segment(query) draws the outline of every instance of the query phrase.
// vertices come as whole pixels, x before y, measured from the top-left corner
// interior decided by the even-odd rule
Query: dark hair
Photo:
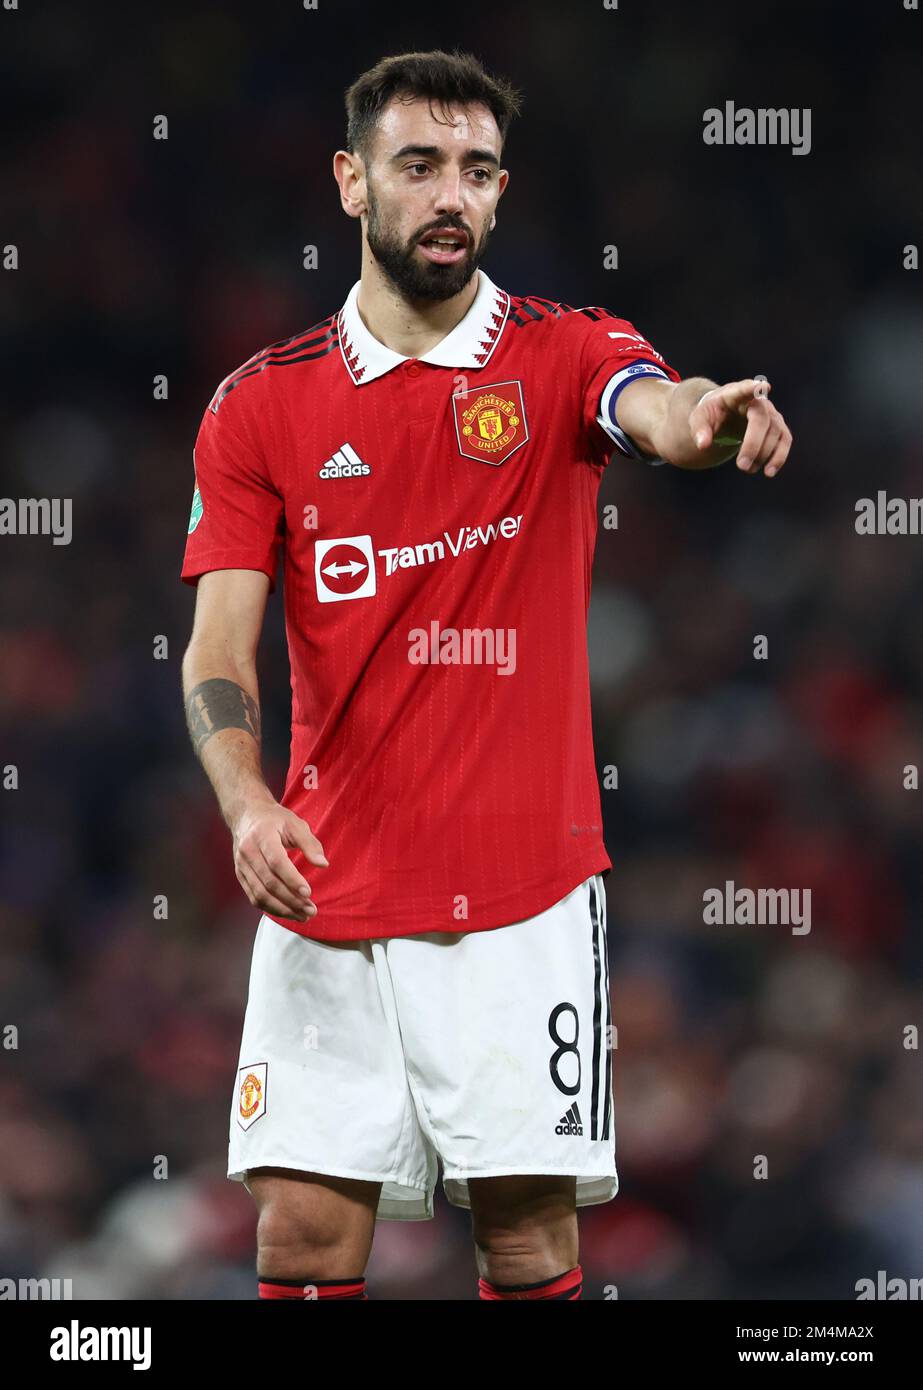
[[[493,115],[504,142],[512,118],[520,112],[521,94],[505,79],[491,76],[475,56],[457,51],[452,53],[436,50],[428,52],[412,52],[384,58],[357,79],[346,92],[347,129],[347,149],[366,158],[372,134],[381,111],[393,97],[428,98],[445,108],[450,104],[466,105],[477,103],[487,106]]]

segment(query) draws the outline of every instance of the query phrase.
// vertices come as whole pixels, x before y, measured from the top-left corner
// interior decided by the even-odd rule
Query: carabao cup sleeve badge
[[[198,484],[195,484],[190,516],[188,527],[188,534],[192,534],[196,529],[202,517],[204,508]]]
[[[518,380],[475,388],[452,396],[452,406],[460,454],[493,465],[500,465],[529,439],[521,384]]]

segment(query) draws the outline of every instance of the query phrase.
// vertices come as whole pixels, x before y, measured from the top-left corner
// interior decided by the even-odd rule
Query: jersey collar
[[[434,347],[417,360],[444,367],[479,368],[486,364],[500,338],[510,307],[510,295],[494,285],[483,270],[478,270],[479,284],[474,300],[462,320]],[[357,302],[361,282],[356,282],[338,316],[339,344],[345,366],[354,384],[358,386],[382,376],[396,366],[410,359],[388,348],[371,334],[360,317]]]

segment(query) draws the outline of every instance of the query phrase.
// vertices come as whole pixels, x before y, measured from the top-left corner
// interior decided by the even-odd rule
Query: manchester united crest
[[[238,1124],[244,1129],[248,1129],[266,1110],[266,1098],[268,1063],[261,1063],[240,1069],[238,1083]]]
[[[528,440],[528,432],[521,383],[516,380],[477,388],[454,395],[451,399],[460,451],[464,456],[494,465],[500,465]]]

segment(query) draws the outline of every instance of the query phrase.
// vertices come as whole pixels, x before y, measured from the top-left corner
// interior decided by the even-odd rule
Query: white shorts
[[[377,1216],[386,1219],[426,1219],[433,1215],[433,1195],[440,1159],[447,1200],[468,1208],[468,1178],[520,1174],[575,1175],[578,1206],[606,1202],[618,1192],[611,1087],[611,1019],[606,942],[605,892],[601,876],[595,874],[549,909],[520,923],[472,934],[443,932],[331,944],[306,938],[263,916],[256,933],[241,1050],[230,1121],[228,1177],[245,1182],[248,1169],[270,1166],[383,1183]]]

